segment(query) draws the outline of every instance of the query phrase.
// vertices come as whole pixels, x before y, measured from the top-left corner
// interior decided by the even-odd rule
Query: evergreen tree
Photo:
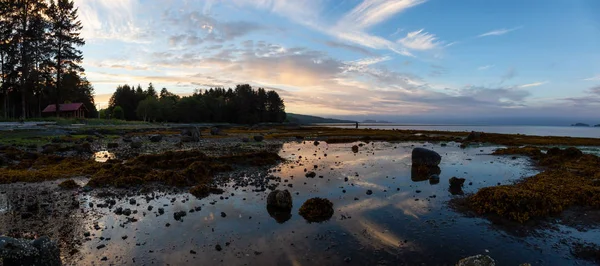
[[[57,116],[60,114],[59,105],[61,101],[62,78],[65,73],[71,72],[75,73],[85,71],[80,65],[83,58],[82,52],[76,48],[85,44],[85,41],[79,36],[82,29],[81,23],[78,19],[77,11],[72,0],[50,0],[50,6],[47,13],[50,21],[49,37],[50,45],[49,45],[53,58],[49,66],[53,69],[56,77],[56,100],[55,100]]]

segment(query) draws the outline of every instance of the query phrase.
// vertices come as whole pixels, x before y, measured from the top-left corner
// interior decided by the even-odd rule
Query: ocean
[[[445,131],[468,132],[475,131],[492,133],[513,134],[518,134],[542,136],[560,136],[577,137],[600,138],[600,127],[584,127],[562,126],[526,126],[520,125],[516,126],[504,125],[444,125],[428,124],[424,125],[416,124],[389,124],[385,123],[363,124],[359,124],[359,128],[366,128],[390,130],[394,129],[407,130],[426,130]],[[346,128],[354,128],[356,124],[313,124],[320,126]]]

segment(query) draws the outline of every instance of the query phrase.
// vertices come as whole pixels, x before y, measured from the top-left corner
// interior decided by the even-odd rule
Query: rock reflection
[[[429,180],[432,175],[437,175],[438,177],[441,172],[441,169],[437,166],[414,165],[413,165],[412,164],[411,171],[411,180],[414,182],[419,182]],[[439,181],[439,176],[438,178],[438,183]],[[434,184],[438,184],[436,183],[431,183]]]
[[[292,215],[291,213],[291,209],[284,209],[271,206],[267,206],[267,210],[269,214],[277,223],[282,224],[286,222],[291,219]]]

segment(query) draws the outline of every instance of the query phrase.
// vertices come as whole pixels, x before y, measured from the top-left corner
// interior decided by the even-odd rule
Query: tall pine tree
[[[56,111],[58,117],[60,112],[59,105],[61,101],[62,77],[65,73],[77,73],[85,71],[80,65],[83,59],[82,52],[76,48],[85,44],[85,41],[79,36],[82,29],[81,23],[78,19],[77,11],[72,0],[51,0],[48,12],[48,16],[50,21],[49,38],[50,44],[49,46],[53,56],[53,59],[50,65],[54,70],[56,77],[55,93],[56,97]]]

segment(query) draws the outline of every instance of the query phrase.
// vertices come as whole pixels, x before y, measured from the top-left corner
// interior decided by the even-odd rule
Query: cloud
[[[595,76],[593,76],[589,78],[584,79],[584,81],[600,81],[600,74],[599,74]]]
[[[545,82],[538,82],[527,84],[525,84],[518,87],[522,88],[535,87],[547,84],[548,83],[550,82],[546,81],[543,81]]]
[[[328,41],[324,43],[324,44],[330,47],[337,48],[341,48],[350,51],[363,54],[364,55],[370,56],[374,56],[376,54],[364,48],[356,46],[338,42],[334,41]]]
[[[500,29],[494,30],[478,35],[477,37],[496,36],[503,35],[510,32],[523,28],[521,26],[510,29]]]
[[[402,44],[404,47],[415,50],[428,50],[436,48],[440,43],[436,41],[435,35],[424,32],[422,28],[421,30],[411,32],[407,33],[406,37],[403,38],[397,41]]]
[[[352,25],[357,29],[364,29],[376,25],[409,8],[426,2],[423,0],[399,0],[395,1],[375,0],[365,0],[360,4],[358,5],[342,18],[341,23],[345,25]]]
[[[478,67],[477,69],[481,71],[487,70],[494,67],[494,65],[486,65],[484,66]]]

